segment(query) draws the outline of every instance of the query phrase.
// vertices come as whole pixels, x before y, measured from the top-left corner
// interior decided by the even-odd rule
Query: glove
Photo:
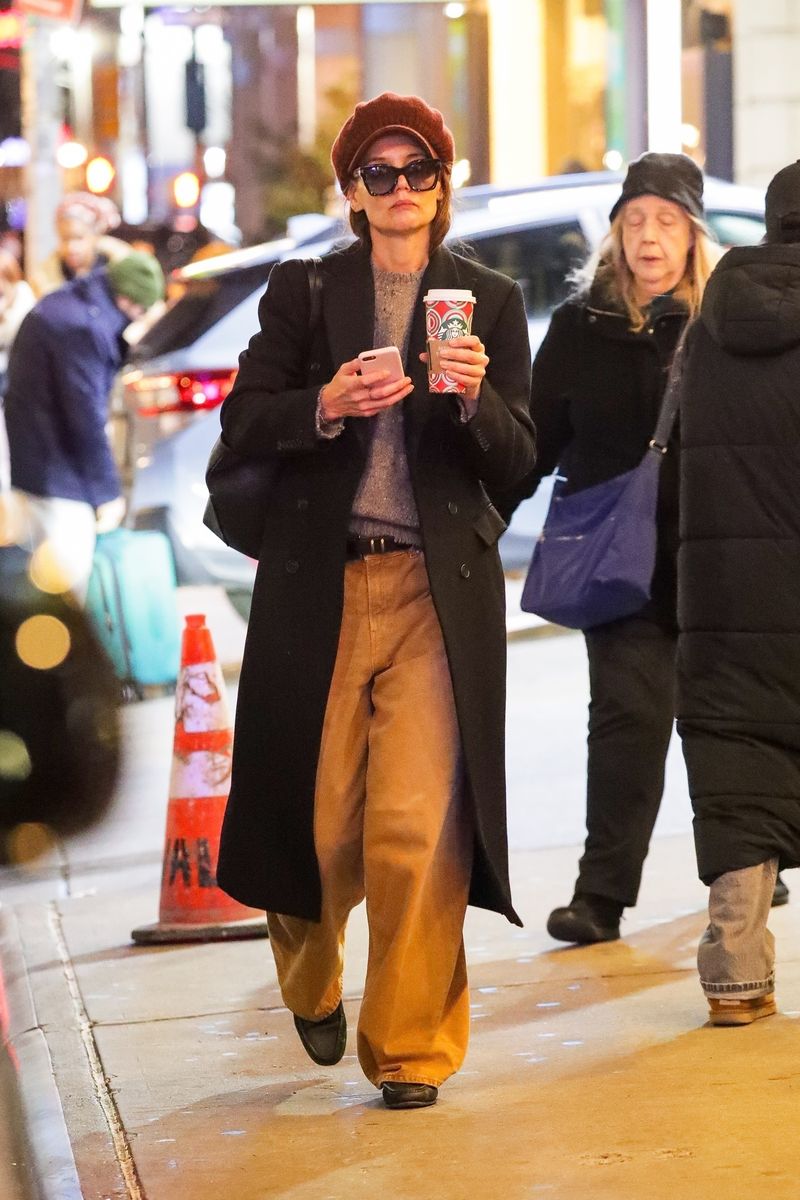
[[[104,533],[112,531],[120,526],[124,518],[126,510],[126,504],[124,498],[120,496],[98,506],[96,510],[96,529],[98,533]]]

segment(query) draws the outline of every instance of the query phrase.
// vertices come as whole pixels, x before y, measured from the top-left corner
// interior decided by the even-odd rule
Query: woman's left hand
[[[470,416],[477,412],[477,404],[481,385],[486,373],[486,368],[490,360],[480,339],[475,335],[468,335],[444,341],[440,353],[440,361],[443,372],[466,389],[461,397]],[[426,352],[419,357],[427,363],[428,356]]]

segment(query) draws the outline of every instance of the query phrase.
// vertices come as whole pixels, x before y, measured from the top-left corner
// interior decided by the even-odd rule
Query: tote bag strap
[[[690,322],[686,324],[681,334],[673,357],[666,388],[653,437],[649,443],[649,449],[661,455],[666,454],[669,441],[680,404],[680,395],[682,379],[685,363],[685,344]]]
[[[309,334],[310,344],[313,344],[314,336],[321,317],[322,301],[322,289],[321,258],[313,257],[303,261],[307,273],[310,301],[309,324]]]

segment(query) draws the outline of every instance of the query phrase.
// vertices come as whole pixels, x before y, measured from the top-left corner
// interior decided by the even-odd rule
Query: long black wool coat
[[[280,471],[269,501],[238,695],[232,787],[224,823],[218,873],[220,886],[247,905],[319,920],[321,888],[313,840],[313,797],[322,726],[340,630],[348,521],[366,457],[367,419],[348,419],[340,436],[324,442],[315,433],[316,393],[342,363],[373,346],[374,294],[369,253],[356,244],[322,259],[322,326],[308,361],[309,294],[305,268],[295,260],[275,267],[260,306],[260,328],[241,357],[237,383],[222,407],[222,434],[232,449],[254,458],[279,459]],[[439,247],[425,271],[413,317],[406,368],[416,387],[404,403],[405,441],[433,600],[441,623],[450,666],[476,828],[471,903],[501,912],[515,922],[508,881],[504,754],[505,674],[505,583],[496,543],[505,526],[488,493],[511,485],[534,467],[535,443],[528,407],[530,356],[523,300],[519,287],[508,278]],[[455,398],[428,393],[426,367],[417,356],[425,349],[424,294],[429,288],[470,288],[476,297],[473,327],[491,357],[476,417],[459,425]]]
[[[800,865],[800,246],[765,245],[731,250],[719,263],[706,288],[699,321],[690,329],[682,388],[681,545],[679,555],[679,597],[678,716],[695,815],[694,827],[700,877],[708,884],[724,872],[750,867],[777,855],[782,868]]]

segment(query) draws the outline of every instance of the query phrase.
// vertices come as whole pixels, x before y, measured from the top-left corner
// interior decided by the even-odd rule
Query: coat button
[[[596,322],[597,318],[594,314],[590,314],[588,318],[589,323],[593,323],[592,324]]]
[[[469,578],[471,573],[469,566],[465,563],[463,563],[460,568],[460,574],[462,578],[467,579]]]
[[[448,512],[452,515],[457,515],[459,508],[457,503],[451,500],[448,504]]]
[[[303,511],[307,510],[309,506],[309,502],[307,498],[299,498],[297,501],[297,508],[299,511]]]
[[[285,567],[287,573],[291,574],[298,573],[300,563],[296,560],[287,560]]]

